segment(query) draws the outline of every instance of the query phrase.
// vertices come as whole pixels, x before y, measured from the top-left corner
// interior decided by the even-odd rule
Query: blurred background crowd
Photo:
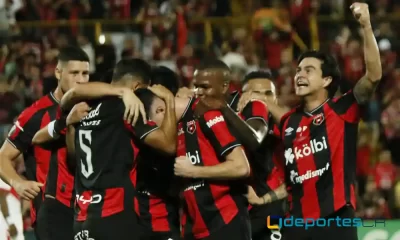
[[[57,84],[54,73],[58,48],[71,44],[79,45],[91,59],[91,80],[101,80],[120,58],[140,57],[158,65],[169,67],[180,75],[182,85],[190,87],[194,70],[198,62],[209,57],[219,57],[230,66],[234,74],[231,90],[241,90],[241,79],[247,72],[257,69],[268,69],[272,72],[278,91],[280,105],[294,107],[299,102],[293,92],[293,80],[297,56],[305,49],[322,49],[330,52],[338,59],[342,72],[342,81],[340,91],[344,93],[353,86],[364,73],[362,36],[358,25],[353,19],[349,10],[352,0],[147,0],[0,0],[0,143],[4,140],[14,120],[22,110],[43,95],[54,89]],[[400,162],[400,65],[397,56],[400,46],[398,29],[400,14],[400,0],[371,0],[368,1],[382,60],[383,79],[372,101],[365,107],[364,120],[360,125],[359,138],[359,152],[357,160],[358,193],[359,198],[357,214],[364,218],[400,218],[400,171],[391,162]],[[19,168],[23,174],[23,163]]]

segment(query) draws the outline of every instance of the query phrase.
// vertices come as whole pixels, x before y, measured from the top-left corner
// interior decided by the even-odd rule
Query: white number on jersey
[[[90,147],[83,142],[83,139],[85,139],[89,142],[89,146],[90,145],[92,141],[91,132],[93,130],[79,130],[79,140],[80,148],[85,154],[86,155],[84,160],[81,157],[81,173],[87,178],[93,173],[92,156],[92,152]],[[86,166],[85,168],[85,164],[82,162],[84,161],[86,162]]]

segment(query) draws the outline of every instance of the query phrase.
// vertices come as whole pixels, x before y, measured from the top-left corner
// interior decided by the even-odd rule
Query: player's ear
[[[227,81],[225,81],[223,85],[223,94],[226,94],[228,92],[229,88],[229,82]]]
[[[329,77],[326,77],[322,80],[324,81],[323,86],[325,89],[332,81],[332,77],[328,76]]]
[[[60,80],[61,78],[62,69],[60,64],[58,64],[55,69],[55,76],[57,80]]]

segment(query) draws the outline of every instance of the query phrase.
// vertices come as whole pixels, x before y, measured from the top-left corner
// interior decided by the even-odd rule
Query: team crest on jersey
[[[190,121],[187,123],[187,132],[191,134],[193,134],[196,130],[196,124],[194,120]]]
[[[323,114],[321,113],[317,115],[313,118],[313,124],[316,125],[321,125],[325,119]]]

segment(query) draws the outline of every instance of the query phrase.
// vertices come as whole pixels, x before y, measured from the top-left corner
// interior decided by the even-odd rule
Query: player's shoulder
[[[31,105],[23,110],[20,114],[18,118],[19,119],[29,119],[33,117],[35,115],[42,115],[50,108],[54,107],[58,107],[59,105],[58,101],[56,100],[52,94],[49,94],[42,97],[36,101]]]
[[[296,107],[291,109],[286,113],[283,115],[280,122],[283,123],[287,120],[292,116],[296,114],[302,114],[300,113],[302,105],[301,107],[300,105]]]

